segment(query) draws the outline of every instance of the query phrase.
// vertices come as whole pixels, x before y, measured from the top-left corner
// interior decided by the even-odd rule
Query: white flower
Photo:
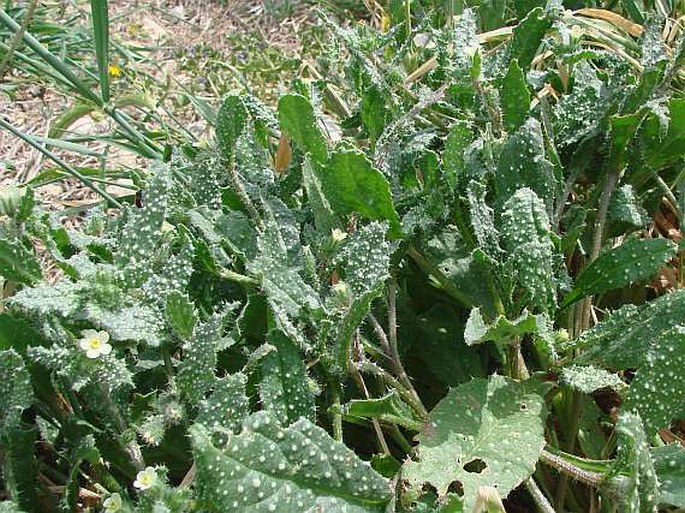
[[[134,487],[142,490],[146,490],[156,485],[157,479],[157,474],[154,467],[147,466],[144,470],[137,473],[136,479],[133,484]]]
[[[108,343],[110,338],[109,334],[105,331],[98,331],[91,329],[86,329],[81,332],[83,337],[79,342],[80,348],[87,352],[86,353],[87,357],[93,359],[97,358],[101,355],[108,355],[112,350],[112,346]]]
[[[113,493],[103,502],[103,506],[106,512],[107,513],[114,513],[118,512],[122,510],[122,501],[121,496],[117,493]]]
[[[345,232],[337,228],[335,228],[334,230],[333,228],[331,235],[334,242],[340,242],[346,238],[348,234]]]

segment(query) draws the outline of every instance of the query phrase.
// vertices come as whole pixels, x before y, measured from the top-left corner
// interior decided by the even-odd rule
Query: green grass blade
[[[109,101],[110,97],[109,84],[109,51],[108,53],[109,39],[108,4],[107,0],[91,0],[91,13],[96,54],[100,85],[102,98],[105,103]]]
[[[78,77],[58,58],[51,52],[46,49],[43,45],[28,32],[24,32],[23,39],[26,45],[30,48],[47,63],[64,77],[84,98],[97,104],[102,106],[102,99],[91,91],[87,84]],[[15,20],[6,13],[4,9],[0,9],[0,22],[15,33],[19,31],[21,27]]]

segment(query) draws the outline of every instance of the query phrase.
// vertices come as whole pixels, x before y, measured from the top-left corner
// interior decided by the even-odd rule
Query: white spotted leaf
[[[301,419],[287,428],[281,427],[276,419],[265,411],[247,417],[241,434],[229,436],[225,445],[220,448],[214,445],[206,429],[197,423],[190,431],[197,472],[196,487],[200,509],[209,512],[239,511],[243,513],[295,513],[322,511],[357,513],[383,512],[391,494],[387,482],[353,452],[306,419]]]
[[[661,504],[668,504],[680,508],[685,508],[685,448],[677,442],[669,445],[653,448],[651,453],[660,486],[661,498]]]
[[[567,306],[584,297],[623,287],[632,283],[649,279],[669,260],[674,256],[677,250],[677,245],[670,240],[659,238],[657,239],[634,239],[627,242],[618,247],[602,253],[598,258],[582,271],[576,279],[573,290],[565,297],[562,306]]]

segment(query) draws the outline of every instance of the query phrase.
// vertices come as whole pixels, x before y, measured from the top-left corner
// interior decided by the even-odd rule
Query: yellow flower
[[[88,358],[94,359],[99,357],[101,355],[108,355],[112,350],[112,346],[108,343],[110,338],[109,334],[105,331],[98,331],[91,329],[86,329],[81,332],[83,337],[79,342],[79,347],[85,351]]]
[[[121,68],[116,65],[112,64],[111,63],[108,67],[108,72],[110,76],[114,77],[118,77],[120,76],[122,72]]]
[[[157,475],[154,467],[148,466],[144,470],[137,473],[136,479],[133,484],[134,487],[142,490],[146,490],[156,485],[157,479]]]
[[[116,493],[113,493],[102,503],[106,513],[114,513],[118,512],[122,510],[122,500],[120,494]]]

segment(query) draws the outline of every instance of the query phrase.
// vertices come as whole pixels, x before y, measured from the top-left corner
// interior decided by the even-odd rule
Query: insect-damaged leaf
[[[467,345],[472,345],[490,341],[503,344],[507,344],[527,334],[533,334],[550,341],[550,345],[553,337],[551,332],[552,324],[549,318],[543,314],[535,315],[525,312],[515,320],[510,320],[503,316],[499,316],[490,324],[486,324],[480,312],[480,308],[476,307],[471,310],[464,332],[464,339]]]
[[[505,496],[534,472],[536,463],[544,446],[544,421],[546,414],[543,397],[539,393],[540,385],[530,381],[517,382],[496,375],[486,379],[475,379],[452,390],[430,413],[430,424],[418,438],[417,461],[407,461],[404,465],[403,475],[411,489],[419,491],[426,482],[437,490],[439,497],[444,497],[453,483],[458,482],[463,490],[464,511],[470,511],[476,503],[479,487],[495,486],[501,495]]]
[[[244,513],[278,512],[283,513],[301,513],[305,511],[346,511],[350,513],[382,512],[390,498],[390,490],[385,480],[341,443],[335,441],[322,429],[303,418],[287,428],[281,427],[275,418],[266,412],[259,412],[246,419],[242,433],[229,437],[225,447],[219,448],[213,445],[206,429],[198,423],[190,429],[197,470],[196,489],[201,510],[214,512],[240,511]]]
[[[618,247],[603,253],[593,262],[581,272],[577,278],[573,289],[564,299],[563,306],[567,306],[584,297],[600,293],[625,286],[638,281],[649,279],[670,259],[674,256],[678,248],[676,244],[666,239],[634,239],[627,242]]]

